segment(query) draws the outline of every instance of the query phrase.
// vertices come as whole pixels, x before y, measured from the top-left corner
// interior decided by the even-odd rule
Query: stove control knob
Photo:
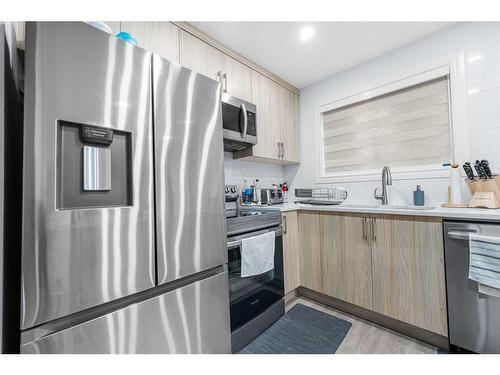
[[[229,193],[229,188],[227,187],[226,186],[225,191],[226,194]]]
[[[236,188],[235,187],[231,187],[231,191],[232,193],[236,193]]]

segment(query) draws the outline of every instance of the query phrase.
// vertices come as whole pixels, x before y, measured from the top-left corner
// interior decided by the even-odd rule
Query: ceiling
[[[284,79],[298,88],[302,88],[348,68],[361,63],[396,48],[451,25],[451,22],[189,22],[218,41]],[[307,41],[301,41],[300,37],[305,29],[313,30],[313,36]]]

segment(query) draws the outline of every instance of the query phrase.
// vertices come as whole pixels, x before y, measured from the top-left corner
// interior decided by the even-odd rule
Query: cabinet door
[[[218,72],[222,72],[222,64],[223,56],[222,52],[190,34],[182,30],[181,33],[181,50],[180,63],[184,66],[192,70],[215,80],[219,80]]]
[[[344,266],[344,256],[345,242],[344,238],[345,234],[344,229],[344,214],[338,214],[322,213],[320,217],[321,219],[321,255],[322,277],[322,292],[328,295],[342,300],[346,300],[345,285],[346,270]]]
[[[284,88],[285,92],[285,114],[283,123],[281,125],[283,148],[283,159],[292,162],[300,162],[299,151],[299,96]]]
[[[415,319],[413,324],[444,336],[448,336],[447,321],[447,313],[444,256],[443,233],[442,218],[426,218],[420,217],[414,219],[415,245],[415,256],[416,258],[413,279],[414,283],[414,299]]]
[[[320,214],[316,212],[298,212],[299,227],[300,263],[300,277],[301,285],[310,289],[321,292],[321,250],[320,248],[321,244],[320,235],[321,237],[320,224]]]
[[[223,73],[227,75],[224,84],[224,90],[231,95],[250,102],[252,101],[252,71],[250,68],[236,60],[226,55],[223,55]]]
[[[166,59],[172,61],[179,63],[179,28],[170,22],[121,22],[121,30],[133,34],[136,38],[140,47],[157,54]]]
[[[257,72],[252,71],[252,102],[256,104],[257,108],[257,144],[251,149],[254,156],[271,159],[279,159],[279,148],[278,143],[280,139],[280,133],[278,125],[278,110],[276,101],[278,90],[278,85],[271,80]]]
[[[299,251],[299,238],[298,219],[298,215],[296,211],[283,213],[283,247],[284,269],[284,276],[285,294],[287,294],[300,286],[300,274]]]
[[[442,230],[440,219],[411,217],[407,216],[373,215],[373,227],[374,235],[372,240],[373,262],[373,287],[374,311],[439,334],[447,335],[446,306]]]
[[[372,215],[370,224],[372,228],[373,276],[373,294],[375,311],[394,318],[408,322],[413,321],[413,308],[412,299],[413,293],[412,270],[414,266],[414,233],[412,217],[384,215]]]
[[[351,303],[368,309],[372,309],[372,257],[370,244],[368,223],[369,219],[365,216],[353,214],[348,214],[343,218],[344,226],[343,231],[345,244],[344,253],[345,293],[345,300]]]

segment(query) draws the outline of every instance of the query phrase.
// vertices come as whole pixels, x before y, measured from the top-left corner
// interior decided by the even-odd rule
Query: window
[[[379,171],[386,165],[396,169],[407,170],[429,166],[438,167],[444,162],[453,161],[450,119],[449,81],[446,76],[438,78],[372,98],[328,110],[320,114],[322,171],[321,176],[336,176],[345,174]]]

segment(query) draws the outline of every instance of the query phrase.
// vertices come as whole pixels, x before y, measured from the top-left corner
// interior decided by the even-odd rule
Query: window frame
[[[335,183],[379,181],[381,170],[366,170],[328,174],[324,174],[324,147],[322,114],[333,110],[404,89],[442,77],[448,76],[451,151],[450,162],[462,163],[469,160],[470,151],[469,142],[469,132],[467,118],[467,107],[465,77],[465,60],[462,52],[405,71],[393,76],[369,84],[346,93],[325,99],[318,103],[315,110],[315,129],[314,134],[315,156],[314,160],[315,166],[315,180],[316,184],[327,183]],[[440,165],[396,167],[391,169],[393,179],[397,180],[414,179],[428,179],[448,177],[450,173]]]

